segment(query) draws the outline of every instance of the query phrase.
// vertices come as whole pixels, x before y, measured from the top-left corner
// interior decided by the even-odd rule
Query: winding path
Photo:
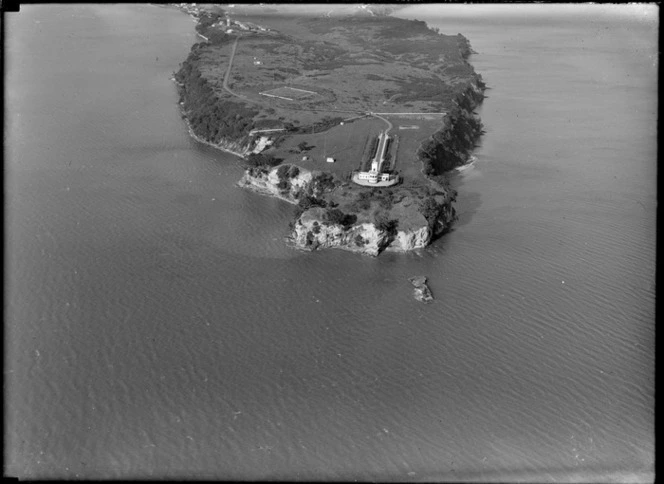
[[[245,100],[250,100],[246,96],[238,94],[231,90],[228,85],[228,81],[230,77],[232,66],[236,52],[239,40],[242,35],[238,35],[235,39],[235,41],[233,45],[229,62],[224,78],[223,83],[223,89],[232,95],[241,98]]]
[[[385,132],[386,136],[390,130],[391,130],[393,126],[391,122],[386,118],[383,117],[378,114],[374,113],[369,113],[372,115],[376,117],[381,119],[387,123],[388,127]]]

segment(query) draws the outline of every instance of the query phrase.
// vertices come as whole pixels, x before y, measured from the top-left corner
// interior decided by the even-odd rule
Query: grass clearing
[[[303,134],[293,135],[288,138],[274,151],[274,155],[280,158],[284,158],[284,163],[293,163],[308,169],[314,169],[328,171],[343,177],[349,172],[359,168],[368,139],[385,129],[385,123],[379,119],[371,118],[357,120],[337,126],[325,132],[314,134]],[[304,141],[314,148],[302,153],[294,153],[291,151],[298,151],[297,146]],[[335,159],[335,163],[328,163],[324,160],[329,156]],[[302,156],[307,156],[310,161],[302,161]]]

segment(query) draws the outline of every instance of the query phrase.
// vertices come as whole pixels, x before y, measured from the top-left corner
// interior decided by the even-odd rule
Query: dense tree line
[[[192,129],[196,135],[208,141],[216,143],[223,140],[238,141],[245,141],[248,134],[254,126],[253,119],[260,113],[242,103],[232,101],[217,94],[206,78],[202,76],[199,66],[200,62],[200,50],[203,44],[195,44],[189,56],[175,76],[176,81],[180,84],[180,101],[184,103],[183,107]]]
[[[297,127],[290,123],[286,125],[287,130],[292,133],[307,134],[316,133],[320,133],[340,124],[344,119],[340,117],[326,117],[317,122],[310,126],[303,126]]]
[[[482,132],[482,125],[479,119],[457,105],[444,119],[444,127],[435,133],[432,138],[422,144],[419,150],[418,154],[424,165],[424,173],[428,176],[436,175],[452,169],[463,164],[469,152],[474,148],[476,141]]]
[[[250,167],[273,167],[279,165],[284,159],[277,158],[270,154],[260,153],[250,153],[245,159],[245,163]]]
[[[357,216],[353,214],[347,214],[337,208],[326,210],[324,218],[324,222],[331,224],[341,225],[346,229],[353,225],[357,220]]]

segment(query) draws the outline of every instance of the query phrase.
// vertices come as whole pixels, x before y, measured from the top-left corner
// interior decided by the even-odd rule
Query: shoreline
[[[316,177],[305,180],[300,169],[291,176],[287,164],[299,168],[295,161],[256,174],[244,165],[244,175],[234,185],[261,195],[273,197],[298,207],[287,241],[294,247],[307,251],[325,248],[335,248],[375,256],[386,250],[403,253],[424,248],[449,229],[457,219],[453,205],[457,193],[442,188],[434,194],[430,189],[441,183],[437,178],[473,161],[472,154],[477,139],[481,134],[481,121],[473,111],[483,99],[483,81],[472,69],[464,86],[454,93],[454,107],[447,111],[445,119],[430,135],[419,143],[414,154],[424,180],[421,185],[396,189],[401,205],[393,205],[392,198],[382,193],[374,194],[373,190],[380,187],[371,187],[374,212],[370,213],[371,200],[366,208],[366,191],[342,189],[330,179],[330,173],[324,170]],[[205,99],[204,108],[213,103],[206,98],[215,94],[201,73],[197,62],[182,66],[172,78],[180,95],[178,105],[190,136],[196,141],[245,160],[261,143],[262,139],[253,139],[240,129],[234,128],[239,118],[244,122],[237,126],[246,127],[247,121],[238,114],[233,118],[235,107],[233,103],[228,106],[229,119],[202,109],[208,124],[199,122],[200,97]],[[197,128],[209,138],[220,138],[217,143],[195,133],[185,107],[191,96],[196,97]],[[464,37],[465,43],[458,47],[466,65],[468,42]],[[307,204],[308,197],[299,198],[308,189],[311,197],[321,202]],[[213,119],[220,123],[224,120],[224,130],[211,128]],[[190,57],[195,56],[204,44],[195,44]],[[225,109],[224,102],[219,102],[215,109]],[[382,118],[389,125],[388,132],[393,125],[386,119]]]
[[[181,118],[184,120],[190,135],[194,140],[200,143],[210,146],[219,150],[236,156],[242,159],[246,159],[246,156],[238,152],[237,152],[203,139],[194,133],[189,121],[186,117]]]
[[[180,109],[181,117],[184,121],[187,128],[190,136],[195,140],[200,143],[210,146],[219,150],[236,156],[242,159],[246,159],[246,154],[241,153],[230,149],[223,146],[204,139],[200,137],[194,132],[190,122],[186,114],[182,108],[182,107],[178,102]],[[176,86],[180,87],[183,85],[174,78],[170,78]]]

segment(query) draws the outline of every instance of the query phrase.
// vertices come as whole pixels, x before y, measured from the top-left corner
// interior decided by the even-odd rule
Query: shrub
[[[298,166],[292,165],[288,171],[288,176],[289,178],[293,178],[297,177],[300,172],[299,168],[297,167]]]
[[[336,208],[328,210],[325,215],[326,221],[331,224],[336,224],[341,225],[345,228],[352,226],[357,220],[357,216],[353,214],[346,214],[340,210]]]
[[[283,165],[278,168],[276,173],[278,177],[281,181],[289,179],[288,178],[289,166],[287,165]]]
[[[250,153],[244,161],[250,166],[264,166],[271,167],[279,165],[284,159],[274,157],[273,155],[261,153]]]
[[[314,148],[314,146],[308,145],[309,144],[305,141],[301,141],[297,146],[301,153],[302,152],[308,151]]]
[[[330,173],[325,172],[319,174],[312,180],[316,188],[320,191],[333,190],[337,185],[335,177]]]
[[[366,243],[365,239],[359,234],[354,239],[356,245],[360,247],[363,247]]]
[[[374,225],[380,230],[385,231],[388,235],[393,236],[397,234],[398,220],[396,219],[388,219],[387,214],[383,212],[378,212],[374,214]]]
[[[441,207],[433,198],[427,198],[421,202],[419,206],[420,213],[425,217],[427,221],[431,224],[435,223],[440,213]]]
[[[318,206],[324,208],[327,204],[325,200],[319,199],[310,195],[311,194],[303,193],[301,197],[298,202],[298,207],[303,211],[312,207]]]

